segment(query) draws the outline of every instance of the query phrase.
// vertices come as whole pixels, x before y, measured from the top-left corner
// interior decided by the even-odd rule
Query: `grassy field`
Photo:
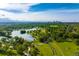
[[[78,49],[79,47],[72,42],[60,42],[62,43],[58,43],[58,45],[61,49],[64,55],[66,56],[70,56],[74,55],[75,57],[76,53],[77,51],[78,53]]]
[[[37,44],[37,48],[39,49],[41,57],[42,56],[73,56],[78,55],[79,50],[79,46],[78,46],[73,42],[60,42],[52,41],[54,42],[50,42],[49,44],[42,43],[38,42],[40,43],[34,43]]]

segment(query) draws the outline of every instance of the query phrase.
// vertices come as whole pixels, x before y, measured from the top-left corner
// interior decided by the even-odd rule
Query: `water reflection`
[[[20,29],[20,30],[13,30],[11,34],[12,37],[18,36],[18,37],[21,37],[23,38],[30,41],[33,41],[34,39],[30,34],[27,34],[27,33],[22,34],[19,32],[24,29]],[[34,28],[33,29],[26,29],[26,32],[28,31],[37,30]],[[25,29],[24,30],[25,30]]]

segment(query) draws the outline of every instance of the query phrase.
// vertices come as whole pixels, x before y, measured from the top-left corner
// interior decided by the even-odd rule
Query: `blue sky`
[[[42,4],[38,4],[33,6],[32,5],[29,11],[40,11],[51,10],[49,9],[54,10],[61,10],[62,8],[62,10],[75,9],[79,9],[79,4],[77,3],[40,3]]]
[[[21,21],[26,21],[41,22],[49,22],[47,21],[51,22],[55,21],[70,22],[79,22],[79,4],[77,3],[8,3],[6,4],[0,4],[0,18],[3,19],[1,18],[5,19],[6,18],[7,19]]]

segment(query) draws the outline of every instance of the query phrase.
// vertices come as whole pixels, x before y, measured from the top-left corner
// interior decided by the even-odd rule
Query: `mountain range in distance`
[[[0,24],[5,23],[79,23],[79,22],[66,22],[56,21],[50,22],[52,21],[47,22],[49,21],[42,22],[38,22],[40,21],[37,22],[33,21],[23,21],[15,20],[11,20],[7,18],[0,18]]]
[[[0,18],[0,22],[17,22],[17,20],[11,20],[7,18]]]

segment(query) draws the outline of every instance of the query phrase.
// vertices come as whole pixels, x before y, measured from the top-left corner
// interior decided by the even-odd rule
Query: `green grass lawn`
[[[74,43],[72,42],[60,42],[62,43],[58,43],[58,46],[62,49],[62,53],[63,52],[65,56],[70,56],[75,55],[75,54],[78,50],[79,47]]]
[[[55,55],[61,56],[65,55],[64,54],[61,49],[59,45],[58,46],[57,42],[54,41],[54,42],[49,43],[51,48],[52,48],[53,55],[54,55],[57,56]]]
[[[40,51],[39,55],[42,56],[51,56],[52,54],[52,53],[51,49],[48,44],[46,44],[42,43],[37,40],[36,40],[33,42],[39,50]]]
[[[42,56],[53,56],[51,55],[56,56],[74,56],[79,54],[75,52],[79,52],[79,46],[78,46],[73,42],[58,42],[54,41],[48,44],[41,43],[37,43],[38,46],[36,47],[39,49],[41,57]]]
[[[39,52],[40,50],[40,55],[43,56],[51,56],[52,54],[51,48],[47,45],[49,44],[43,44],[39,46],[38,45]]]

